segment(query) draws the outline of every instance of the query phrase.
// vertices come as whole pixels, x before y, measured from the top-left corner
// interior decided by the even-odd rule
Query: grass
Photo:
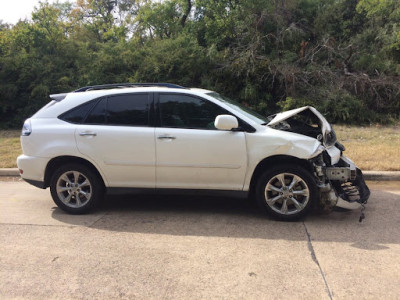
[[[334,127],[339,141],[346,146],[345,155],[349,157],[363,170],[400,171],[400,124],[394,126],[369,126],[363,127],[336,125]],[[16,157],[22,153],[19,137],[20,135],[20,130],[0,130],[0,168],[16,168]]]
[[[346,148],[345,155],[352,159],[360,169],[365,170],[396,171],[400,171],[400,124],[393,126],[379,126],[381,125],[361,127],[337,125],[334,128],[338,139]]]
[[[0,130],[0,168],[16,168],[16,160],[18,156],[22,153],[20,142],[20,130]]]

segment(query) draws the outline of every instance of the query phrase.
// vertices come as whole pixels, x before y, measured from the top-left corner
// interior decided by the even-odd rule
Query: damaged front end
[[[340,159],[336,164],[332,165],[329,164],[329,159],[323,158],[329,155],[325,153],[311,160],[315,170],[315,175],[317,179],[317,184],[320,190],[320,206],[325,211],[330,211],[334,206],[346,209],[356,209],[360,208],[367,203],[370,193],[369,189],[364,180],[362,172],[350,159],[343,155],[341,155]]]
[[[270,117],[269,127],[280,130],[305,135],[317,139],[321,144],[324,149],[321,153],[309,160],[313,167],[316,183],[320,191],[320,207],[325,211],[330,211],[335,207],[340,207],[346,209],[357,209],[363,207],[367,202],[370,195],[370,191],[364,180],[362,173],[350,159],[343,155],[344,146],[337,142],[336,135],[332,127],[322,115],[313,107],[307,106],[300,108],[284,112]]]

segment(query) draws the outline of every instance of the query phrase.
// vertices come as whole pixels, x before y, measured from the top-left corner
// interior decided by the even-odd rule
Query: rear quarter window
[[[82,123],[94,105],[95,105],[96,101],[89,101],[74,108],[64,113],[59,116],[59,119],[64,120],[64,121],[76,124]]]
[[[97,102],[97,103],[95,107],[90,111],[90,113],[84,121],[85,124],[90,124],[103,125],[105,124],[106,116],[106,108],[107,100],[108,99],[104,98]]]

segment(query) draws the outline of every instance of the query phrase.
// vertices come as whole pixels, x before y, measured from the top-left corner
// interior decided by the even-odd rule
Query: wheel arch
[[[309,161],[304,159],[300,159],[296,157],[285,155],[277,155],[265,158],[259,162],[254,171],[251,178],[250,185],[249,189],[250,195],[254,196],[256,184],[258,179],[266,169],[282,164],[291,164],[303,167],[305,169],[311,173],[309,174],[313,174],[313,170],[312,165]]]
[[[74,156],[60,156],[54,158],[49,161],[47,165],[45,170],[44,185],[45,188],[49,187],[51,178],[54,173],[56,169],[62,165],[70,163],[75,163],[84,165],[92,170],[98,176],[102,183],[105,188],[105,182],[103,178],[103,177],[95,166],[89,161],[83,158]]]

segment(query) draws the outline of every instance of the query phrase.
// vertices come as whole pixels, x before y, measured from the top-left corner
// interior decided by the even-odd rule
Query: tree
[[[335,121],[358,122],[386,121],[400,118],[400,28],[400,9],[395,0],[382,1],[378,0],[251,0],[78,0],[73,3],[55,3],[41,2],[32,14],[32,21],[25,20],[13,25],[0,22],[0,126],[15,126],[48,101],[48,94],[69,91],[84,85],[119,82],[164,81],[212,89],[232,97],[264,114],[268,114],[302,105],[314,105]]]

